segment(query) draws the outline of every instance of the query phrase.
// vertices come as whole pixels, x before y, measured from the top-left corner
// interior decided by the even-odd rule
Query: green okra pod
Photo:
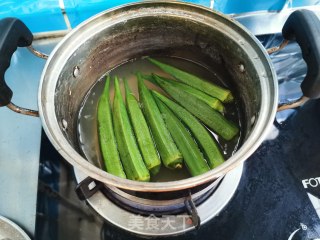
[[[207,162],[211,169],[216,167],[224,162],[224,158],[221,150],[217,142],[213,138],[213,137],[205,127],[201,124],[197,118],[193,116],[190,112],[173,101],[159,93],[153,90],[154,97],[160,100],[169,107],[176,116],[181,119],[184,124],[189,128],[193,135],[196,140],[200,146],[206,158]]]
[[[150,181],[150,176],[149,172],[144,163],[141,155],[133,132],[122,96],[120,90],[119,82],[117,77],[115,77],[115,91],[113,107],[113,114],[115,133],[116,139],[118,143],[118,148],[123,166],[128,179],[140,181]]]
[[[224,112],[224,107],[221,101],[220,100],[205,93],[199,90],[188,85],[177,81],[162,77],[158,75],[152,73],[151,78],[149,77],[146,78],[147,80],[152,82],[152,83],[156,84],[156,82],[154,79],[155,75],[156,76],[166,81],[176,87],[179,88],[184,91],[189,93],[208,104],[209,106],[218,111],[222,113]],[[151,79],[152,77],[152,81]]]
[[[167,128],[159,110],[155,101],[150,91],[145,85],[140,73],[137,74],[140,101],[142,106],[143,112],[149,126],[150,126],[151,132],[155,142],[162,161],[165,166],[172,169],[178,168],[182,168],[182,156],[176,145],[173,140],[171,135]]]
[[[112,119],[112,113],[110,105],[110,76],[107,76],[106,81],[103,92],[99,100],[98,105],[97,114],[98,128],[99,142],[102,156],[106,167],[106,171],[114,175],[122,178],[126,178],[126,177],[119,155],[117,148],[116,140],[114,135],[114,131]]]
[[[153,175],[157,174],[161,166],[161,162],[159,157],[155,146],[148,126],[141,109],[140,108],[139,103],[134,95],[130,89],[127,81],[125,79],[124,83],[125,87],[126,102],[129,115],[138,144],[144,160],[145,164],[148,169]]]
[[[213,97],[217,97],[220,101],[225,102],[229,102],[233,101],[233,96],[230,90],[224,88],[212,83],[198,77],[190,73],[184,71],[180,69],[167,64],[161,62],[152,58],[148,58],[148,60],[161,69],[165,72],[171,75],[178,80],[197,89],[206,93]]]
[[[156,99],[157,103],[169,130],[178,147],[181,152],[186,166],[192,176],[196,176],[204,173],[210,170],[210,169],[207,163],[204,159],[196,143],[188,131],[185,127],[180,121],[165,104],[158,99]]]
[[[239,132],[239,128],[233,123],[229,121],[222,115],[217,111],[213,109],[201,100],[186,92],[168,83],[155,75],[155,79],[159,86],[164,90],[175,100],[186,109],[199,119],[208,127],[219,135],[226,140],[230,140],[236,136]]]

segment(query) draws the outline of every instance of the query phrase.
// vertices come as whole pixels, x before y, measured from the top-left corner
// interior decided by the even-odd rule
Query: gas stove
[[[71,176],[75,170],[66,165],[43,134],[41,151],[40,180],[38,200],[36,236],[40,239],[47,239],[48,231],[59,230],[55,232],[55,239],[63,239],[67,236],[74,236],[79,234],[79,239],[85,239],[92,236],[104,239],[139,239],[140,237],[129,232],[162,238],[168,234],[179,234],[174,237],[165,237],[171,239],[212,239],[246,239],[320,239],[320,186],[319,179],[320,167],[318,163],[320,156],[318,148],[320,141],[320,104],[318,100],[308,102],[301,108],[278,113],[274,125],[267,138],[257,151],[244,164],[227,175],[210,197],[198,206],[198,213],[203,224],[198,230],[185,231],[195,228],[188,220],[188,213],[173,216],[167,215],[160,216],[151,213],[147,215],[141,214],[119,205],[115,199],[111,200],[104,196],[103,192],[99,192],[87,200],[87,207],[81,203],[73,192],[77,183],[87,176],[75,169],[76,181]],[[298,44],[290,43],[284,50],[271,56],[275,68],[277,72],[280,85],[280,102],[284,102],[298,98],[301,94],[299,85],[305,75],[306,67],[302,59]],[[265,48],[277,45],[281,42],[281,36],[277,34],[258,36]],[[47,217],[54,218],[48,221]]]
[[[7,181],[8,189],[17,189],[20,197],[27,196],[28,203],[36,209],[36,217],[32,216],[32,209],[25,209],[22,219],[29,219],[30,225],[23,228],[37,239],[140,239],[142,234],[159,238],[176,239],[228,239],[232,240],[253,239],[320,239],[320,166],[318,162],[320,158],[320,100],[311,100],[298,109],[278,113],[274,125],[267,138],[255,153],[242,165],[226,176],[216,188],[197,207],[201,223],[200,228],[196,229],[190,218],[191,213],[183,213],[176,218],[169,215],[145,214],[131,211],[105,197],[104,193],[99,191],[86,201],[80,201],[75,192],[77,183],[86,178],[84,174],[74,169],[61,157],[41,130],[40,120],[16,115],[6,110],[1,112],[1,116],[9,114],[10,118],[3,117],[3,121],[10,119],[32,125],[29,130],[25,129],[25,135],[19,135],[19,129],[6,129],[0,131],[2,140],[7,134],[17,141],[15,148],[22,151],[9,151],[11,141],[1,140],[0,149],[11,159],[21,158],[21,154],[25,154],[26,169],[34,173],[38,172],[36,161],[29,161],[33,164],[28,166],[28,158],[38,158],[37,154],[29,151],[32,145],[41,145],[37,194],[35,189],[31,190],[29,195],[24,192],[23,182]],[[297,43],[290,43],[285,49],[270,56],[277,74],[280,86],[280,102],[287,102],[301,97],[300,84],[307,70]],[[35,100],[23,102],[31,107],[36,108],[36,89],[44,61],[34,58],[24,49],[19,49],[15,56],[9,74],[14,78],[31,78],[32,84],[23,82],[17,95],[21,96],[27,88]],[[282,39],[280,34],[261,34],[250,21],[247,27],[257,34],[260,41],[267,48],[279,45]],[[48,40],[41,37],[34,43],[34,47],[48,54],[62,38],[53,35]],[[17,207],[18,199],[9,200],[7,195],[0,198],[0,200],[8,202],[7,209],[0,212],[15,212],[19,223],[19,215],[23,211]],[[9,175],[11,166],[1,160],[1,167],[7,169]],[[21,179],[28,179],[28,171],[21,177],[22,168],[19,164]],[[243,16],[238,19],[245,24],[249,22]],[[6,176],[2,174],[0,182],[6,182]],[[177,236],[165,236],[161,233],[173,233]],[[32,235],[32,226],[35,221],[35,233]],[[15,102],[25,101],[17,97]],[[32,141],[28,141],[28,133]],[[22,125],[16,124],[17,128]],[[11,175],[15,174],[13,169]]]
[[[243,239],[320,239],[320,208],[318,176],[320,171],[318,162],[320,155],[318,148],[320,141],[319,137],[320,131],[320,101],[314,101],[306,104],[300,109],[295,111],[288,119],[280,124],[275,122],[274,130],[270,134],[270,139],[265,141],[258,150],[244,165],[240,182],[231,200],[223,199],[218,191],[216,201],[210,201],[206,209],[209,213],[213,214],[213,218],[199,228],[175,237],[165,237],[169,239],[213,239]],[[77,184],[71,176],[74,170],[65,164],[61,158],[55,151],[43,134],[41,155],[40,176],[40,184],[39,184],[36,233],[37,239],[67,239],[67,236],[80,236],[72,239],[86,239],[90,237],[97,239],[140,239],[140,237],[131,234],[113,225],[118,223],[113,219],[122,221],[129,230],[135,232],[143,232],[148,228],[156,234],[160,232],[157,227],[161,226],[168,230],[177,232],[182,225],[177,224],[174,220],[167,216],[161,218],[150,214],[145,221],[142,215],[131,213],[125,210],[115,211],[113,203],[106,199],[98,203],[94,203],[101,193],[90,198],[87,206],[78,200],[73,191]],[[113,224],[105,221],[95,214],[97,213],[110,220],[108,213],[112,216]],[[156,221],[163,221],[160,225],[151,225]],[[217,211],[220,203],[225,207]],[[226,190],[232,191],[232,184]],[[201,212],[203,206],[199,205],[199,212]],[[49,234],[53,238],[48,238]]]

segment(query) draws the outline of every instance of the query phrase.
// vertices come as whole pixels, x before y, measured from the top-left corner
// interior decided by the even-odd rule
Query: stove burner
[[[145,215],[152,215],[159,216],[171,214],[179,214],[183,213],[187,211],[186,200],[191,194],[192,200],[196,206],[198,206],[210,197],[215,191],[220,184],[222,179],[218,179],[217,182],[212,183],[201,191],[196,194],[192,195],[190,191],[184,191],[184,197],[177,198],[173,200],[159,200],[147,199],[139,198],[124,192],[118,189],[112,188],[103,188],[102,192],[109,200],[113,202],[120,207],[126,210],[136,214]],[[163,195],[162,194],[157,195]]]
[[[112,224],[126,231],[145,236],[165,236],[181,234],[191,230],[195,229],[195,218],[190,216],[190,214],[185,206],[178,211],[172,206],[168,207],[168,205],[161,206],[157,206],[145,204],[144,208],[139,207],[131,203],[127,205],[125,201],[119,197],[119,194],[126,196],[128,194],[116,188],[103,188],[103,190],[98,191],[90,198],[86,200],[92,208],[105,219]],[[219,213],[228,203],[238,187],[243,171],[243,165],[240,165],[228,173],[216,187],[209,185],[201,191],[194,198],[197,204],[196,209],[198,216],[200,217],[201,225],[209,221]],[[88,177],[75,167],[74,170],[77,182],[79,182]],[[131,195],[131,200],[142,200]],[[160,203],[160,200],[154,200],[154,202]],[[148,203],[149,199],[143,199]],[[175,200],[167,200],[175,202]]]

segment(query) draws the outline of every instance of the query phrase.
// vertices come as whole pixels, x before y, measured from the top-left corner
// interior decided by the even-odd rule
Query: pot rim
[[[272,125],[275,117],[278,101],[278,82],[270,59],[265,49],[259,41],[244,27],[231,18],[208,8],[194,4],[182,2],[158,1],[144,1],[144,2],[125,4],[102,12],[88,19],[75,28],[62,39],[49,56],[42,73],[39,87],[38,96],[39,113],[42,122],[43,128],[51,142],[59,153],[70,163],[75,167],[96,180],[119,188],[137,191],[164,192],[191,188],[214,180],[228,172],[246,160],[259,146],[265,137]],[[153,7],[154,4],[187,6],[203,13],[211,14],[233,25],[232,29],[237,28],[236,30],[250,42],[250,46],[259,54],[259,60],[264,69],[270,74],[272,79],[268,79],[267,73],[264,72],[260,73],[261,104],[259,115],[254,127],[251,131],[250,135],[236,153],[219,166],[201,175],[181,180],[166,182],[140,182],[121,178],[114,176],[95,166],[89,162],[76,151],[71,146],[64,136],[60,128],[55,114],[54,107],[47,106],[54,106],[54,100],[48,89],[55,89],[55,82],[53,81],[46,83],[48,70],[55,72],[51,65],[53,65],[57,62],[55,59],[60,50],[67,40],[75,35],[88,24],[95,21],[112,12],[119,9],[129,9],[133,6]],[[267,80],[262,82],[261,79]]]

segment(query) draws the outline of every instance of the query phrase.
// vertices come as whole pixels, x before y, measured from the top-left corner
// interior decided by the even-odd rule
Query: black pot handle
[[[0,106],[5,106],[9,104],[11,100],[13,94],[11,89],[6,84],[4,76],[7,69],[9,68],[12,56],[18,47],[23,47],[30,46],[33,40],[33,36],[31,32],[23,22],[18,19],[14,18],[5,18],[0,21]]]
[[[312,11],[303,9],[295,11],[291,14],[285,23],[282,30],[282,34],[285,39],[290,40],[295,40],[299,45],[301,49],[303,58],[307,65],[307,74],[301,85],[302,93],[303,91],[304,96],[311,98],[320,98],[320,21],[316,15]]]

